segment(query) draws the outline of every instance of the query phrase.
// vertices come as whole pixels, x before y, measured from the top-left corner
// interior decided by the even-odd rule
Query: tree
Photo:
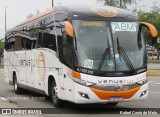
[[[150,24],[154,25],[158,32],[158,38],[160,35],[160,7],[156,4],[154,4],[151,11],[147,12],[142,11],[142,10],[138,12],[138,16],[140,21],[145,22],[152,23]],[[150,39],[152,38],[148,35],[148,31],[146,30],[144,30],[144,34],[146,41],[146,43],[153,46],[157,49],[158,53],[157,58],[159,61],[160,47],[160,42],[157,43],[153,45],[152,42],[154,41],[151,41],[156,39]]]
[[[0,39],[0,66],[1,64],[1,59],[3,56],[4,48],[4,44],[3,39]]]
[[[157,60],[159,60],[160,50],[160,43],[159,42],[153,45],[157,50],[158,52],[157,56]]]
[[[1,41],[4,39],[1,39],[0,42],[0,57],[3,56],[4,46],[4,42]]]
[[[136,0],[97,0],[100,1],[104,1],[104,5],[107,5],[117,7],[126,9],[128,4],[132,4],[133,2],[136,3]]]
[[[146,22],[150,23],[155,26],[155,27],[157,30],[159,35],[157,36],[160,36],[160,7],[155,5],[154,6],[151,11],[147,12],[141,11],[138,12],[138,17],[141,23],[142,22]],[[144,30],[144,34],[146,39],[147,39],[147,42],[146,40],[147,44],[153,45],[152,44],[151,42],[152,42],[149,35],[148,36],[148,31],[146,30]]]

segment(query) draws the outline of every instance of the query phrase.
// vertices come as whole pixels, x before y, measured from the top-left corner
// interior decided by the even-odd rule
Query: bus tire
[[[22,93],[22,90],[19,86],[18,88],[17,77],[16,75],[13,76],[13,80],[14,90],[16,94],[18,94]]]
[[[112,106],[114,106],[118,104],[118,102],[109,102],[111,103],[107,103],[107,105]]]
[[[63,106],[64,105],[64,101],[58,98],[58,94],[56,82],[54,81],[52,81],[52,84],[50,90],[51,90],[51,94],[50,94],[52,102],[55,107],[59,107],[58,108]]]

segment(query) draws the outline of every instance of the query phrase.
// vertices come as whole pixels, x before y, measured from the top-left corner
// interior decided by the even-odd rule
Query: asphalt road
[[[44,115],[42,116],[45,117],[104,117],[109,116],[114,117],[116,116],[121,117],[125,115],[123,115],[118,114],[114,115],[114,111],[115,113],[117,112],[116,109],[127,109],[138,108],[139,111],[142,108],[160,108],[160,77],[149,77],[149,95],[148,99],[144,101],[130,102],[122,102],[120,103],[116,106],[109,106],[105,104],[94,104],[80,105],[76,105],[68,102],[65,106],[66,107],[57,110],[56,114]],[[10,84],[5,83],[4,78],[3,69],[0,69],[0,108],[54,108],[52,104],[46,96],[35,93],[29,92],[24,92],[24,93],[20,95],[16,95],[13,90],[13,86],[9,85]],[[41,117],[42,115],[31,115],[28,117]],[[21,115],[16,115],[16,117],[21,117]],[[133,114],[128,116],[137,116]],[[138,117],[140,116],[144,116],[144,115],[137,115]],[[146,115],[145,116],[154,116],[152,115]],[[158,117],[160,115],[154,115]],[[108,113],[113,113],[111,114],[106,114]],[[75,114],[75,113],[79,113],[80,114]]]

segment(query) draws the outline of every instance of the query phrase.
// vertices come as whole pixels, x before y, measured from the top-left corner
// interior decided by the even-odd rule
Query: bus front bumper
[[[124,91],[108,91],[96,89],[91,87],[87,87],[80,85],[76,83],[74,83],[74,103],[80,104],[93,103],[99,103],[116,102],[122,102],[131,101],[142,100],[146,100],[148,96],[148,83],[139,86],[130,90]],[[116,99],[117,97],[121,100],[110,100],[115,97]]]

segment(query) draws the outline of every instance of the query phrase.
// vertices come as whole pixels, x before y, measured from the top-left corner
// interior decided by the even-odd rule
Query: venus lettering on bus
[[[111,84],[130,84],[135,83],[135,80],[98,80],[99,83],[103,83],[106,84],[104,83]]]

